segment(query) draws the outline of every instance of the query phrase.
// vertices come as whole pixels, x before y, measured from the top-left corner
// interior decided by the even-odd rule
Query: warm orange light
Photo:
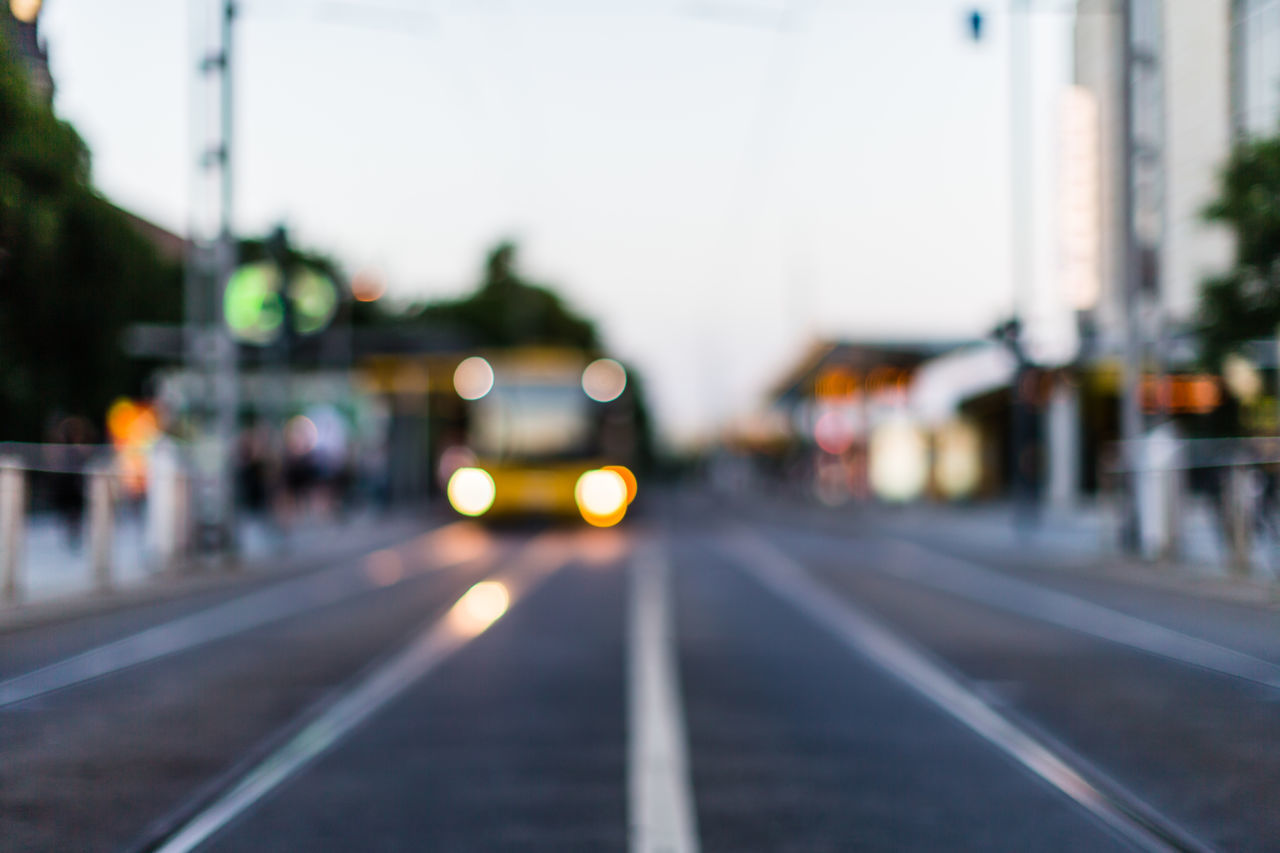
[[[1151,413],[1162,411],[1181,413],[1204,414],[1214,410],[1221,404],[1222,390],[1218,379],[1210,375],[1198,374],[1177,374],[1160,377],[1145,375],[1141,384],[1141,398],[1144,411]]]
[[[133,496],[140,496],[145,492],[147,481],[147,458],[139,448],[129,448],[124,450],[116,457],[116,471],[120,482],[128,493]]]
[[[35,22],[40,12],[42,4],[42,0],[10,0],[9,4],[12,15],[20,22],[29,24]]]
[[[363,271],[352,277],[351,284],[351,290],[353,298],[360,302],[373,302],[381,298],[385,293],[386,289],[385,282],[373,272]]]
[[[637,480],[633,472],[625,466],[619,465],[603,466],[602,470],[614,472],[620,476],[623,480],[627,490],[627,498],[626,502],[629,506],[636,498],[638,491],[638,485]]]
[[[118,448],[132,447],[139,448],[148,445],[158,437],[160,431],[157,415],[149,405],[136,403],[130,399],[122,397],[116,400],[107,411],[107,430],[113,444]]]
[[[815,381],[815,396],[821,399],[843,399],[857,396],[859,392],[860,378],[857,372],[841,367],[826,369]]]
[[[596,469],[582,473],[575,486],[575,499],[583,518],[590,524],[597,527],[610,527],[620,522],[626,513],[628,492],[626,481],[615,471]]]

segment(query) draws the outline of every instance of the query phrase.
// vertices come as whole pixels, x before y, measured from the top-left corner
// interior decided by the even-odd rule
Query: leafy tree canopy
[[[1234,233],[1236,244],[1236,263],[1230,271],[1205,282],[1201,296],[1200,329],[1206,362],[1214,369],[1220,367],[1223,356],[1248,340],[1275,337],[1280,323],[1280,141],[1280,136],[1244,142],[1237,146],[1221,175],[1219,198],[1205,210],[1207,220],[1225,224]]]
[[[516,269],[517,248],[512,242],[501,242],[489,253],[482,278],[475,292],[460,300],[436,302],[425,307],[418,316],[432,324],[455,329],[478,346],[556,345],[592,350],[599,349],[600,341],[594,325],[565,306],[560,297],[546,287],[526,281]]]
[[[178,265],[164,262],[122,213],[94,191],[90,182],[90,154],[76,131],[30,94],[23,70],[0,32],[0,438],[39,440],[55,415],[82,415],[100,423],[113,397],[140,391],[144,367],[130,361],[120,346],[124,326],[134,321],[172,321],[180,317],[181,275]]]

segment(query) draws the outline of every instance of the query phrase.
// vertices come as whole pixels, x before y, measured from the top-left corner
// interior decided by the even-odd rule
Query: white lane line
[[[568,555],[563,539],[544,534],[527,545],[507,569],[475,585],[444,615],[427,626],[399,652],[352,687],[287,742],[247,772],[237,783],[181,826],[157,849],[158,853],[176,853],[195,849],[294,775],[484,631],[565,562]]]
[[[1143,803],[1132,803],[1103,791],[1082,776],[1062,756],[992,706],[950,673],[856,606],[823,589],[800,565],[752,530],[745,528],[720,540],[722,548],[738,558],[738,564],[769,589],[830,631],[845,645],[914,690],[1079,805],[1129,841],[1146,850],[1208,850],[1205,845]]]
[[[1069,594],[997,572],[965,559],[954,557],[911,542],[894,540],[896,547],[919,552],[920,559],[884,567],[881,571],[973,601],[1163,657],[1280,690],[1280,665]]]
[[[655,543],[649,543],[632,559],[629,617],[629,704],[628,783],[630,834],[630,850],[634,853],[698,853],[698,844],[687,753],[687,741],[676,668],[673,618],[670,609],[669,564]]]
[[[29,700],[48,693],[107,675],[335,603],[388,584],[385,580],[358,569],[361,557],[350,562],[319,573],[289,580],[169,621],[0,682],[0,708]],[[452,528],[447,526],[424,535],[433,538]],[[394,582],[404,579],[404,575],[397,575]]]

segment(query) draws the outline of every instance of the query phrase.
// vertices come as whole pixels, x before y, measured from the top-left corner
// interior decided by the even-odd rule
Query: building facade
[[[1280,0],[1233,0],[1231,11],[1231,38],[1232,60],[1231,96],[1232,128],[1237,138],[1253,137],[1280,133]]]
[[[1094,335],[1094,351],[1102,355],[1119,353],[1123,348],[1125,292],[1129,279],[1124,189],[1126,155],[1132,158],[1134,219],[1132,225],[1140,254],[1136,272],[1145,337],[1155,342],[1166,329],[1184,326],[1194,317],[1201,280],[1230,266],[1233,246],[1224,228],[1204,222],[1200,212],[1214,196],[1218,171],[1230,153],[1232,97],[1232,10],[1228,0],[1132,0],[1132,78],[1133,146],[1126,149],[1123,99],[1126,82],[1120,6],[1111,0],[1081,0],[1077,9],[1074,38],[1074,81],[1096,114],[1097,207],[1090,221],[1097,234],[1097,284],[1090,299],[1076,301]]]

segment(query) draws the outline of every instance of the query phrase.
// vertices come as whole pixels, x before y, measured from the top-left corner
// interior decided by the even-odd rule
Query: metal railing
[[[178,447],[164,442],[147,451],[144,468],[139,466],[141,457],[101,445],[67,445],[0,442],[0,603],[15,604],[28,598],[32,582],[101,590],[112,589],[121,579],[122,562],[133,576],[173,569],[186,550],[189,540],[188,484]],[[38,559],[30,560],[33,531]],[[42,570],[33,579],[32,568]]]
[[[1103,490],[1119,503],[1126,479],[1133,478],[1139,545],[1145,557],[1178,558],[1190,494],[1208,501],[1230,568],[1239,575],[1254,575],[1268,544],[1280,551],[1280,437],[1256,437],[1193,439],[1178,438],[1169,433],[1155,432],[1132,443],[1115,442],[1108,453],[1113,462],[1102,467]]]

